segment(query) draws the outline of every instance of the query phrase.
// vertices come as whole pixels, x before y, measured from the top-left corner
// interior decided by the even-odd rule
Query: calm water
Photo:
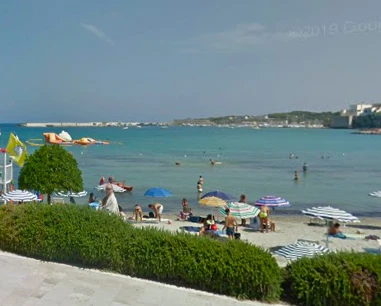
[[[229,129],[225,128],[177,127],[162,129],[155,127],[146,127],[141,129],[133,128],[126,130],[119,128],[69,128],[65,129],[75,139],[90,137],[101,140],[108,139],[115,143],[109,146],[67,147],[75,156],[83,173],[86,190],[91,191],[97,184],[101,176],[113,176],[118,180],[124,180],[126,184],[134,186],[133,192],[117,196],[124,207],[131,208],[136,203],[149,204],[152,200],[143,196],[146,189],[157,186],[166,188],[175,193],[173,197],[161,200],[166,210],[177,211],[181,206],[181,198],[187,197],[194,208],[197,204],[196,183],[200,174],[204,177],[204,191],[221,190],[235,195],[246,194],[250,203],[265,195],[277,195],[287,198],[294,206],[286,211],[294,211],[314,205],[330,205],[348,210],[354,213],[368,214],[373,212],[381,214],[381,199],[369,197],[367,193],[380,189],[381,165],[380,161],[381,137],[351,134],[348,130],[278,129],[263,129],[259,130],[244,128]],[[7,125],[1,126],[0,146],[5,147],[10,132],[15,131],[22,141],[34,138],[42,138],[42,132],[59,132],[63,129],[47,128],[24,128]],[[293,172],[301,169],[303,162],[307,162],[309,167],[307,175],[300,174],[300,182],[293,182]],[[210,158],[222,161],[222,165],[211,166],[208,162]],[[289,160],[289,153],[293,153],[300,158]],[[175,161],[181,161],[181,167],[175,167]],[[322,155],[330,156],[330,159],[321,159]],[[29,146],[29,153],[37,148]]]

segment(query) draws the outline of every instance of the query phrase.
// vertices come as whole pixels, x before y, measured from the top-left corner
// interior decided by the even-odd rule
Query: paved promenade
[[[226,306],[256,306],[269,305],[256,302],[240,302],[234,299],[193,290],[176,287],[114,274],[101,272],[94,270],[80,269],[75,267],[59,264],[38,261],[7,253],[0,252],[0,306],[48,306],[65,305],[72,306],[76,305],[113,306],[151,306],[155,305],[178,306],[209,306],[213,305]]]

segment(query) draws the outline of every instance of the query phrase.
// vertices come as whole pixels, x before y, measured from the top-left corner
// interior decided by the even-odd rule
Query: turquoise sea
[[[381,136],[355,135],[349,130],[307,129],[268,129],[197,127],[171,127],[164,129],[157,127],[144,127],[140,129],[131,127],[126,130],[119,128],[70,128],[64,129],[75,139],[90,137],[100,140],[108,139],[114,144],[85,147],[79,146],[66,147],[77,159],[83,174],[85,190],[90,191],[97,185],[101,176],[112,176],[135,187],[131,193],[118,194],[118,198],[123,207],[130,209],[136,204],[148,205],[153,199],[143,197],[145,190],[151,187],[163,187],[172,191],[175,196],[160,200],[166,211],[178,212],[181,207],[181,198],[187,197],[192,207],[198,207],[196,185],[199,175],[204,176],[204,191],[221,190],[235,195],[246,194],[250,203],[264,195],[275,195],[287,198],[292,204],[291,208],[279,210],[279,213],[294,213],[300,209],[316,205],[329,205],[362,215],[381,215],[381,199],[369,197],[367,193],[381,189],[381,165],[380,161],[381,143]],[[26,128],[13,125],[1,125],[0,147],[5,147],[10,131],[15,132],[23,142],[29,139],[41,139],[44,132],[61,132],[62,128]],[[293,180],[293,173],[296,169],[300,171],[300,179],[296,184]],[[304,161],[309,166],[307,174],[303,175],[301,169]],[[223,164],[211,166],[208,159],[220,160]],[[290,152],[299,158],[289,160]],[[175,166],[175,161],[180,161],[182,166]],[[28,146],[31,153],[37,148]],[[330,157],[322,159],[322,155]]]

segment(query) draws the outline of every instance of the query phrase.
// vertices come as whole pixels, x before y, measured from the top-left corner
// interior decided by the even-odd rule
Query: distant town
[[[361,103],[348,106],[350,108],[337,112],[317,112],[295,111],[284,113],[275,113],[259,116],[245,115],[202,118],[197,118],[177,119],[170,122],[85,122],[81,123],[73,122],[26,123],[19,124],[20,126],[29,127],[104,127],[140,128],[146,126],[159,126],[165,128],[169,126],[189,126],[214,127],[237,128],[241,127],[254,128],[330,128],[350,129],[352,128],[361,129],[368,129],[381,128],[381,104],[373,104]]]

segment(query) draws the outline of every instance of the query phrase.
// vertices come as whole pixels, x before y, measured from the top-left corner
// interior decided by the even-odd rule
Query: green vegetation
[[[57,145],[44,145],[27,158],[26,162],[21,170],[18,181],[19,188],[23,189],[39,191],[44,194],[48,194],[48,203],[51,203],[51,193],[60,191],[67,192],[79,192],[83,190],[83,185],[82,174],[78,167],[76,159],[66,150],[62,147]]]
[[[0,249],[35,258],[101,269],[152,280],[248,299],[275,301],[279,299],[282,292],[285,300],[304,306],[381,306],[381,261],[379,255],[360,253],[346,253],[330,254],[313,258],[304,258],[290,264],[282,271],[269,253],[259,248],[240,241],[231,241],[223,242],[205,237],[197,237],[186,234],[177,234],[150,228],[142,229],[135,228],[121,220],[118,216],[74,205],[60,205],[25,204],[21,205],[4,205],[0,207]]]
[[[368,128],[381,128],[381,115],[379,114],[373,114],[369,115],[356,117],[353,118],[352,127],[357,129]]]
[[[91,210],[90,208],[71,205],[59,205],[25,204],[23,205],[5,205],[0,208],[0,249],[35,258],[102,269],[138,277],[170,283],[241,298],[271,301],[278,300],[281,293],[281,271],[271,254],[259,248],[239,241],[221,242],[213,239],[196,237],[186,234],[174,234],[153,229],[137,229],[124,222],[117,216]]]
[[[284,291],[288,297],[302,305],[309,306],[324,306],[328,305],[335,306],[344,306],[381,305],[381,259],[379,255],[375,255],[363,253],[339,253],[337,254],[331,254],[314,258],[304,258],[293,263],[285,269]]]
[[[331,122],[332,117],[339,114],[340,113],[328,112],[318,112],[296,111],[291,111],[293,112],[283,113],[277,113],[269,114],[268,117],[270,119],[280,120],[285,121],[283,120],[288,120],[289,124],[291,122],[299,123],[304,122],[318,122],[324,125],[325,126],[329,126]]]

